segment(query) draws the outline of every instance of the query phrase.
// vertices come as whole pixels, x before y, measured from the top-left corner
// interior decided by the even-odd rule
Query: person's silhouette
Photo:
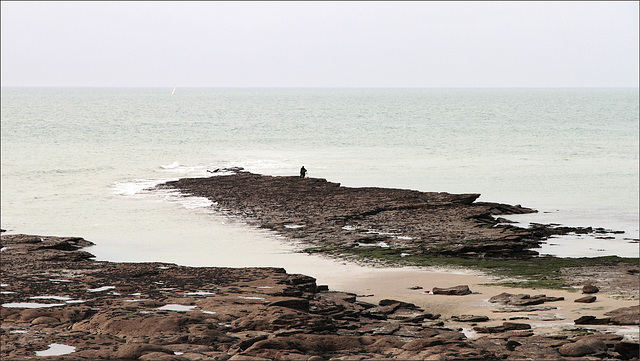
[[[300,170],[300,178],[305,178],[307,171],[303,165],[302,168]]]

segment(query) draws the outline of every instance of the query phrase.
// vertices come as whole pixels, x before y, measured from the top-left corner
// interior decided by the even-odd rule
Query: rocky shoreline
[[[361,300],[358,295],[330,290],[306,275],[290,274],[279,268],[240,268],[188,267],[165,263],[117,263],[91,260],[94,256],[82,249],[92,243],[80,238],[3,234],[1,239],[2,257],[2,327],[0,333],[3,360],[206,360],[303,360],[307,361],[385,359],[408,360],[568,360],[637,359],[639,345],[618,335],[578,326],[569,332],[559,331],[553,334],[538,333],[523,319],[505,319],[495,326],[482,326],[489,320],[485,317],[463,315],[447,318],[401,300],[384,299],[374,304]],[[491,298],[490,302],[506,307],[539,307],[549,303],[568,302],[557,297],[499,294]],[[638,325],[640,307],[632,306],[608,312],[606,319],[585,317],[575,320],[576,326],[582,322]],[[451,295],[446,297],[468,297],[469,291],[465,286],[433,291]],[[457,325],[461,322],[467,322],[480,337],[468,338]],[[48,347],[66,348],[63,355],[45,357]]]
[[[3,234],[0,241],[2,267],[1,354],[3,360],[217,360],[367,360],[371,359],[422,360],[567,360],[638,359],[638,340],[606,327],[637,327],[640,323],[638,300],[638,265],[626,263],[599,264],[588,268],[563,267],[559,272],[585,287],[581,296],[558,290],[550,294],[514,294],[483,286],[483,296],[467,285],[448,284],[423,291],[416,287],[420,295],[403,298],[401,289],[394,289],[387,298],[336,291],[306,275],[287,273],[283,268],[245,268],[189,267],[166,263],[122,263],[98,261],[84,249],[93,244],[83,238]],[[210,199],[219,211],[305,244],[308,252],[347,252],[390,250],[396,257],[448,257],[471,261],[497,260],[522,265],[538,253],[534,249],[548,236],[564,232],[608,233],[602,229],[576,229],[539,225],[526,229],[511,226],[501,215],[536,212],[526,207],[476,201],[478,194],[425,193],[409,190],[374,188],[349,188],[321,179],[256,175],[235,169],[229,175],[175,181],[159,186]],[[439,314],[437,305],[455,303],[462,298],[473,299],[472,314]],[[570,328],[550,326],[575,315]],[[567,308],[562,316],[543,312]],[[426,295],[437,298],[425,303],[419,300]],[[597,306],[575,308],[595,301]]]

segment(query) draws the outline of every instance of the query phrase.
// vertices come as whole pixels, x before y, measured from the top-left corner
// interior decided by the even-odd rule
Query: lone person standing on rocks
[[[306,173],[307,171],[303,165],[302,168],[300,170],[300,178],[305,178]]]

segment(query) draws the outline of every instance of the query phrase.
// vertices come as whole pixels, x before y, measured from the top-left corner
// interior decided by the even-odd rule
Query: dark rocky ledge
[[[246,172],[239,172],[231,175],[202,178],[188,178],[166,183],[159,187],[178,189],[188,195],[205,197],[216,203],[219,210],[313,246],[345,248],[365,247],[377,244],[386,247],[406,249],[423,254],[465,257],[523,258],[538,254],[534,250],[551,232],[544,233],[540,228],[526,229],[509,225],[507,220],[495,216],[537,212],[532,209],[520,206],[476,201],[480,194],[457,194],[415,191],[411,190],[368,187],[364,188],[348,188],[324,179],[258,175]]]
[[[2,360],[141,360],[156,361],[218,360],[243,361],[293,360],[306,361],[384,359],[407,360],[571,360],[580,355],[581,360],[632,359],[638,357],[638,343],[624,341],[622,336],[581,329],[578,333],[538,334],[526,323],[503,322],[502,326],[477,328],[484,336],[471,340],[447,319],[409,303],[387,299],[375,304],[360,301],[354,294],[331,291],[318,287],[314,278],[298,274],[289,274],[282,268],[241,268],[187,267],[164,263],[115,263],[90,260],[93,256],[79,248],[91,244],[83,239],[24,235],[2,235],[0,245],[2,249],[2,298],[0,335]],[[59,356],[37,356],[36,352],[46,350],[52,343],[75,347],[74,352]],[[618,310],[606,322],[618,317],[637,323],[638,306]],[[489,321],[476,318],[474,322]]]

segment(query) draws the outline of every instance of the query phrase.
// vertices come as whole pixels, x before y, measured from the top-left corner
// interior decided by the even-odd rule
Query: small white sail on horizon
[[[176,91],[176,87],[175,85],[171,94],[174,95]]]

